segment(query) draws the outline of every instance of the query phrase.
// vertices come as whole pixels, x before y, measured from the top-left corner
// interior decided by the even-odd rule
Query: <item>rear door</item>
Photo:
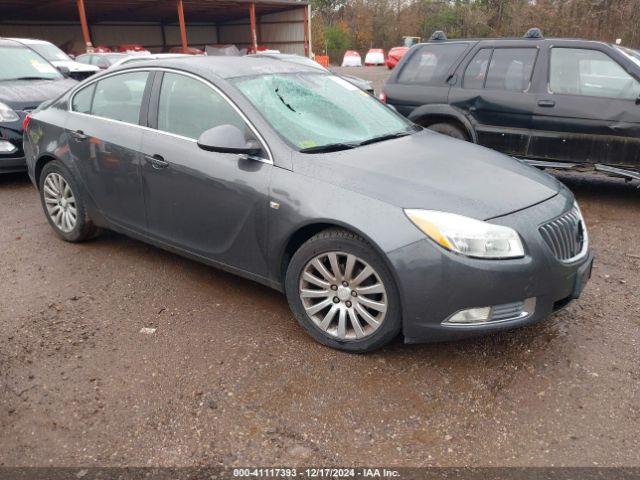
[[[146,224],[140,174],[142,131],[139,118],[147,111],[142,106],[148,98],[151,74],[147,71],[135,71],[105,77],[81,89],[72,96],[70,113],[66,125],[69,148],[87,184],[88,194],[92,196],[97,206],[105,216],[115,223],[136,230],[143,231]]]
[[[448,82],[456,65],[464,53],[470,48],[470,44],[466,42],[448,42],[439,44],[431,43],[418,46],[407,53],[408,59],[397,67],[399,71],[386,84],[384,90],[387,97],[387,102],[395,107],[401,114],[408,116],[416,107],[427,104],[442,104],[447,102],[450,86]]]
[[[267,228],[268,189],[273,165],[265,143],[259,139],[264,148],[260,156],[251,158],[242,155],[205,151],[198,147],[197,138],[206,130],[220,125],[231,124],[242,130],[248,140],[257,138],[256,133],[227,97],[202,78],[183,73],[166,71],[158,74],[153,91],[149,122],[150,129],[144,131],[143,142],[144,159],[142,173],[150,233],[163,242],[211,260],[266,276],[265,243]]]
[[[640,107],[636,101],[640,95],[640,77],[621,53],[616,53],[605,45],[593,44],[587,47],[559,41],[550,48],[548,59],[548,81],[546,91],[538,96],[533,123],[534,133],[528,154],[529,158],[582,163],[597,163],[640,168]]]
[[[482,44],[473,54],[461,70],[463,74],[456,87],[451,90],[449,97],[449,104],[466,112],[474,124],[480,144],[507,154],[522,155],[526,153],[536,97],[532,87],[532,78],[539,51],[537,45],[523,45],[521,41],[517,46]]]

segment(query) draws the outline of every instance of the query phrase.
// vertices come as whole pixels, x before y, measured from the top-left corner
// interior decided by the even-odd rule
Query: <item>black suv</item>
[[[407,53],[386,83],[380,97],[414,122],[445,134],[477,143],[524,160],[536,166],[562,168],[587,167],[629,179],[640,179],[640,51],[595,41],[571,39],[545,39],[539,30],[531,29],[524,38],[504,39],[447,40],[441,34],[434,37],[443,39],[416,45]]]

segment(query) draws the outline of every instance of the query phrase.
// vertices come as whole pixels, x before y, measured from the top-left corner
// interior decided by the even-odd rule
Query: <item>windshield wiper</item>
[[[387,140],[407,136],[411,134],[411,132],[407,131],[399,132],[387,134],[371,138],[363,141],[358,144],[358,146],[362,146]]]
[[[7,79],[11,81],[26,80],[52,80],[52,78],[48,77],[30,76],[26,76],[24,77],[20,77],[12,79]]]
[[[350,149],[354,148],[360,144],[344,143],[331,143],[329,144],[323,145],[305,148],[300,150],[301,153],[324,153],[337,151]]]

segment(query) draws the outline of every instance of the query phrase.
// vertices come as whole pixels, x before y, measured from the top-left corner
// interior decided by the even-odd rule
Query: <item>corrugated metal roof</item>
[[[86,13],[90,24],[113,21],[152,22],[174,23],[177,19],[177,0],[84,0]],[[76,0],[0,0],[0,22],[11,23],[18,21],[78,21],[78,13]],[[183,0],[186,22],[223,22],[248,16],[248,6],[252,0]],[[309,4],[307,0],[253,0],[258,15],[282,11]]]

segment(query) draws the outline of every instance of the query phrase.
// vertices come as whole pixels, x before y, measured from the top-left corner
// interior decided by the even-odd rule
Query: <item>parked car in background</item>
[[[72,60],[67,54],[55,45],[47,41],[23,38],[11,38],[16,41],[35,51],[56,67],[69,70],[69,76],[77,80],[81,80],[94,74],[101,69],[96,66],[87,64]]]
[[[535,29],[520,39],[441,40],[416,45],[407,53],[383,87],[381,98],[411,120],[439,132],[486,146],[541,167],[566,168],[589,168],[629,179],[640,179],[640,60],[633,50],[602,42],[563,38],[545,39],[539,30]]]
[[[125,53],[130,54],[150,54],[151,52],[141,45],[137,44],[120,44],[116,49],[117,52]]]
[[[455,339],[537,323],[579,296],[590,276],[592,261],[586,227],[572,193],[553,177],[496,152],[443,136],[415,125],[341,78],[312,66],[257,56],[165,59],[119,67],[77,86],[50,106],[34,111],[27,126],[25,145],[30,178],[37,186],[45,216],[58,237],[74,243],[92,237],[98,227],[108,228],[284,291],[299,324],[316,340],[328,346],[352,352],[369,351],[385,345],[401,333],[407,342]],[[244,292],[251,303],[252,288]]]
[[[371,48],[367,53],[365,57],[365,66],[376,66],[385,64],[385,53],[383,49]]]
[[[112,66],[119,61],[123,60],[131,56],[131,55],[123,53],[113,53],[110,52],[106,53],[89,53],[80,55],[76,57],[76,61],[85,64],[97,66],[100,70],[104,70]]]
[[[303,56],[290,54],[259,52],[258,54],[254,54],[254,56],[270,58],[302,65],[306,66],[325,72],[330,72],[330,71],[315,61]],[[372,82],[369,81],[356,76],[345,74],[336,74],[333,71],[332,73],[343,79],[364,91],[372,95],[375,94]]]
[[[28,113],[45,101],[57,98],[68,89],[76,84],[75,80],[65,77],[50,63],[35,51],[15,40],[0,38],[0,107],[0,173],[19,171],[24,171],[26,167],[23,149],[23,126]]]
[[[386,64],[389,69],[393,69],[406,53],[409,49],[409,47],[399,46],[401,47],[394,47],[389,50],[387,57]]]
[[[176,46],[178,47],[172,47],[169,51],[169,53],[177,54],[196,55],[204,55],[205,51],[201,49],[193,47],[187,47],[186,49],[180,46]]]
[[[341,66],[344,67],[362,67],[362,62],[360,54],[356,51],[352,50],[347,50],[343,56],[343,60]]]

